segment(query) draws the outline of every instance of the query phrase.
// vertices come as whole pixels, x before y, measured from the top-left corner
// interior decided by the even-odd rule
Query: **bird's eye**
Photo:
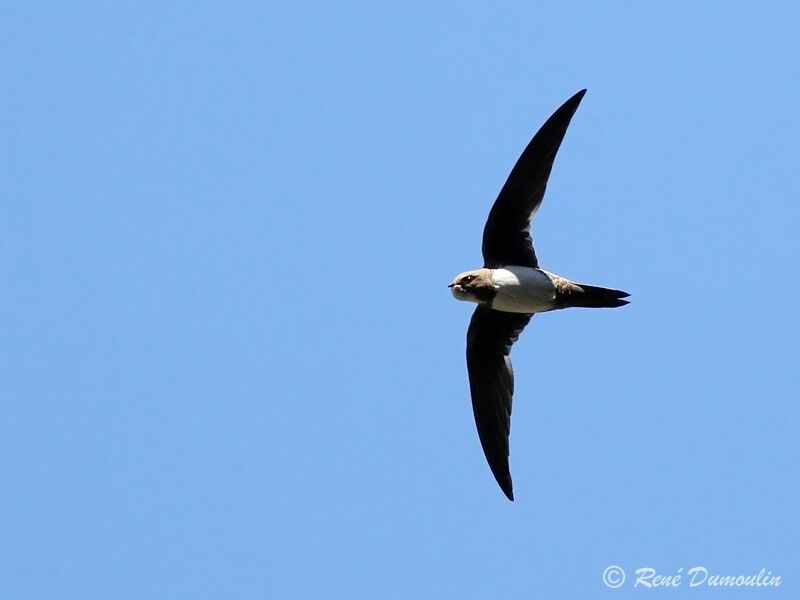
[[[469,275],[465,277],[464,277],[462,281],[462,283],[468,283],[472,282],[475,278],[475,276],[473,275]]]

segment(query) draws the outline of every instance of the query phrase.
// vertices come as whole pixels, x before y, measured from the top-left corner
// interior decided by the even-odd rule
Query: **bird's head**
[[[475,270],[464,272],[455,277],[448,287],[450,288],[453,295],[457,300],[479,303],[490,303],[494,297],[496,292],[490,269],[484,268]]]

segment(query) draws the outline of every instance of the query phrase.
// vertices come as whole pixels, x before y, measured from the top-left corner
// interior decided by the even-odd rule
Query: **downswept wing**
[[[474,312],[467,332],[467,364],[474,415],[482,447],[492,472],[505,495],[513,502],[513,490],[508,460],[510,424],[514,379],[511,361],[509,355],[512,346],[533,315],[501,312],[479,305]]]
[[[545,123],[536,134],[521,155],[500,192],[490,212],[484,229],[482,247],[485,267],[494,268],[510,265],[539,267],[530,234],[530,221],[541,203],[554,160],[570,122],[585,93],[585,89],[577,93],[563,104]]]

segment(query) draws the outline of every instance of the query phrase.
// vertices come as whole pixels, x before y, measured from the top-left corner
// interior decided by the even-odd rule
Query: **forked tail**
[[[574,305],[581,307],[604,308],[613,308],[623,306],[629,303],[625,298],[630,295],[623,291],[608,288],[579,284],[584,293],[578,296],[580,303]]]
[[[623,298],[630,297],[628,293],[623,291],[607,288],[581,284],[572,284],[557,291],[556,304],[556,308],[580,307],[601,308],[614,308],[622,306],[630,303]]]

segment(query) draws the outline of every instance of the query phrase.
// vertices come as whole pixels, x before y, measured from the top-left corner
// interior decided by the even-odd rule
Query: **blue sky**
[[[718,575],[748,575],[764,568],[782,576],[782,586],[758,592],[767,598],[797,598],[800,588],[798,343],[800,150],[800,10],[795,3],[455,3],[378,5],[374,3],[6,2],[0,10],[0,269],[4,290],[0,320],[0,596],[6,598],[627,598],[657,593],[632,586],[633,570],[648,566],[667,576],[699,565]],[[567,133],[533,231],[541,265],[576,280],[626,289],[632,304],[615,311],[563,311],[536,316],[513,350],[517,382],[510,449],[517,502],[506,502],[485,464],[473,424],[464,361],[465,333],[472,307],[452,300],[445,286],[457,272],[480,266],[480,235],[489,208],[521,150],[542,122],[568,97],[585,86],[589,90]],[[741,591],[684,585],[663,597],[734,597]],[[602,583],[608,565],[622,566],[629,580],[615,591]]]

